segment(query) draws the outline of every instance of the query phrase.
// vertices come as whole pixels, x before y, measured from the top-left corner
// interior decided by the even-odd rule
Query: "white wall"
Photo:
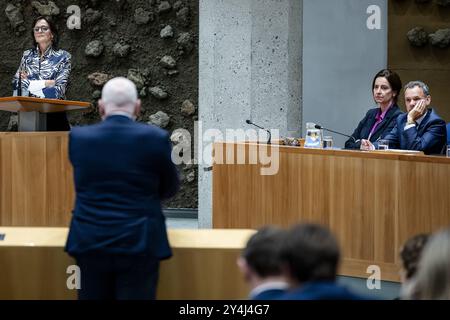
[[[318,123],[325,127],[351,135],[369,108],[375,107],[372,97],[371,90],[373,76],[380,70],[387,66],[387,0],[303,0],[303,123],[310,122]],[[366,23],[369,16],[366,9],[372,5],[377,5],[381,10],[381,29],[368,30]],[[338,146],[343,147],[346,138],[331,134]]]

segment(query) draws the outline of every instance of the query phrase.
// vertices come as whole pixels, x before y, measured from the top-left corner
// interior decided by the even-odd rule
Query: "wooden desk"
[[[173,257],[161,263],[157,295],[157,299],[246,299],[249,291],[237,266],[236,261],[248,239],[254,232],[253,230],[187,230],[175,229],[168,231],[169,241],[173,251]],[[5,234],[5,239],[0,242],[0,299],[76,299],[76,290],[69,290],[65,284],[70,274],[65,273],[68,267],[75,264],[74,260],[63,251],[67,236],[68,228],[34,228],[0,227],[0,234]]]
[[[0,133],[0,226],[43,226],[64,227],[69,225],[72,210],[74,203],[74,189],[72,168],[68,159],[68,132],[34,132],[22,133]]]
[[[4,97],[0,98],[0,110],[10,112],[18,112],[18,131],[27,132],[46,131],[47,124],[47,113],[77,110],[87,111],[91,104],[86,102],[56,99],[52,99],[18,96],[13,96],[11,97]]]
[[[367,277],[366,269],[370,265],[380,265],[382,280],[399,281],[399,248],[410,237],[421,232],[432,232],[440,228],[450,225],[450,158],[390,153],[312,149],[284,146],[273,146],[279,153],[279,169],[276,175],[260,175],[261,164],[249,164],[250,154],[258,151],[259,145],[242,143],[233,144],[215,143],[214,148],[215,155],[223,155],[222,163],[213,165],[213,228],[258,228],[267,224],[287,226],[302,222],[311,221],[328,226],[337,236],[341,245],[343,258],[340,275]],[[238,150],[245,150],[245,165],[225,164],[225,159],[236,160]]]

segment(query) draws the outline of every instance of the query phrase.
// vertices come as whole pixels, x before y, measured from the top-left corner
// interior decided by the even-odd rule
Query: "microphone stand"
[[[22,64],[21,64],[19,68],[19,72],[17,88],[17,96],[22,96],[22,78],[21,76],[23,67]]]
[[[268,137],[267,144],[271,145],[271,134],[270,130],[268,130],[260,126],[255,124],[250,120],[246,120],[246,123],[249,124],[250,124],[263,130],[267,132],[268,133]]]
[[[326,131],[327,131],[344,136],[350,138],[352,138],[355,143],[356,143],[360,140],[359,139],[357,140],[352,136],[345,134],[343,134],[343,133],[332,130],[319,125],[315,125],[315,128],[318,129],[322,129]]]

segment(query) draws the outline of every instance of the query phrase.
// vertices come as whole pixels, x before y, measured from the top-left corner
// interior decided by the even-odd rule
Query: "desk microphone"
[[[22,77],[21,75],[23,71],[23,65],[21,64],[19,68],[19,73],[17,86],[16,93],[17,91],[17,96],[22,96]]]
[[[357,140],[352,136],[339,132],[326,128],[317,124],[316,123],[315,128],[318,129],[323,130],[338,134],[349,138],[354,139],[352,140],[356,143],[360,141],[359,139]]]
[[[270,130],[268,130],[258,125],[257,125],[250,120],[246,120],[246,123],[254,126],[260,129],[264,130],[268,133],[268,137],[267,144],[271,144],[271,134]]]

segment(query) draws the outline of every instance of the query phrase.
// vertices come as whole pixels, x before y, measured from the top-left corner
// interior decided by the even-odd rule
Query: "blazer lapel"
[[[378,125],[374,132],[373,132],[372,136],[376,135],[379,131],[383,130],[386,125],[388,124],[396,110],[397,110],[396,106],[394,104],[386,114],[384,118]]]
[[[375,120],[378,110],[379,109],[375,109],[372,114],[371,114],[368,122],[367,123],[367,130],[368,128],[367,136],[370,132],[370,131],[374,124],[376,120],[376,118]]]
[[[421,122],[417,129],[418,132],[420,132],[424,129],[426,124],[429,120],[432,110],[430,109],[428,109],[426,115]]]

